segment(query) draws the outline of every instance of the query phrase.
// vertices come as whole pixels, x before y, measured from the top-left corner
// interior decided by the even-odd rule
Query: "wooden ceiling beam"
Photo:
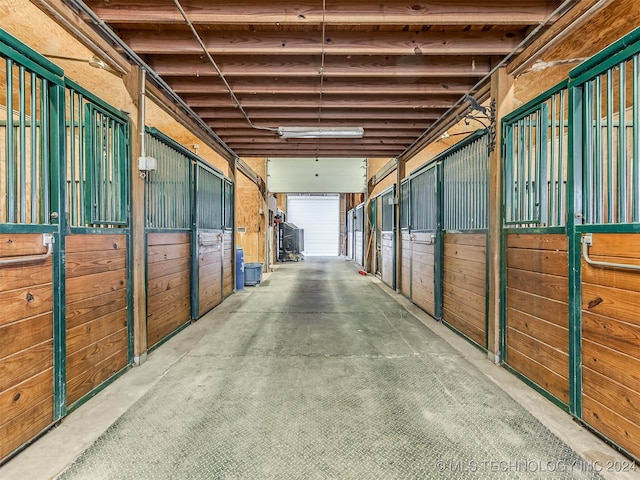
[[[319,77],[303,79],[280,79],[275,77],[276,73],[274,70],[274,78],[257,80],[237,79],[231,82],[231,88],[236,95],[251,94],[264,94],[293,95],[317,93],[329,94],[356,95],[364,93],[371,95],[412,95],[455,94],[462,95],[468,92],[476,84],[473,79],[462,80],[454,78],[398,80],[391,83],[385,80],[381,81],[374,81],[369,79],[334,80],[326,79],[322,83]],[[176,93],[200,93],[221,94],[229,92],[227,87],[217,79],[196,77],[165,77],[165,80]]]
[[[361,32],[345,31],[327,32],[325,39],[324,52],[327,56],[338,55],[506,55],[513,51],[523,38],[523,33],[517,30],[511,31],[490,30],[488,31],[457,31],[441,32],[435,31]],[[220,54],[249,55],[322,55],[321,33],[311,34],[307,32],[260,32],[230,31],[218,32],[204,31],[201,36],[205,47],[214,57]],[[123,39],[137,54],[182,54],[195,55],[203,53],[201,47],[190,31],[147,31],[135,29],[120,32]]]
[[[311,0],[292,2],[285,0],[267,2],[228,0],[180,0],[189,20],[196,24],[219,25],[273,24],[286,25],[320,25],[323,21],[328,25],[377,25],[381,24],[434,25],[488,24],[525,25],[542,22],[561,1],[537,0],[498,0],[484,1],[482,7],[474,0],[429,1],[417,3],[413,1],[395,0],[373,3],[367,0],[327,0],[325,13],[320,2]],[[123,24],[158,23],[180,24],[185,21],[171,0],[111,0],[107,2],[95,0],[84,0],[107,23]]]
[[[279,109],[270,109],[252,108],[246,110],[249,117],[253,120],[267,119],[272,120],[305,120],[326,121],[354,119],[358,120],[376,118],[383,120],[417,120],[436,119],[446,112],[446,109],[430,109],[426,111],[417,111],[402,109],[395,110],[382,108],[379,112],[371,109],[364,110],[350,109],[333,109],[323,108],[320,117],[317,108],[294,108],[285,110]],[[233,119],[240,120],[246,124],[246,120],[238,109],[232,108],[201,108],[193,110],[203,119]]]
[[[395,157],[400,153],[402,149],[387,150],[373,149],[363,149],[354,144],[353,148],[335,147],[337,148],[315,148],[303,149],[295,147],[293,148],[289,147],[277,149],[269,149],[247,148],[241,149],[237,152],[240,157],[268,157],[291,158],[313,158],[317,157],[344,158],[362,157],[369,158],[391,158]]]
[[[436,108],[436,109],[449,108],[459,99],[461,95],[419,96],[399,96],[395,95],[379,96],[360,95],[356,96],[347,95],[343,96],[324,96],[322,100],[322,108],[370,109],[405,108],[413,110]],[[295,96],[257,95],[248,95],[240,98],[240,102],[243,107],[248,109],[256,107],[263,108],[318,108],[320,104],[318,96],[307,96],[299,95]],[[190,107],[195,108],[203,107],[212,108],[221,107],[234,108],[235,104],[229,95],[223,95],[183,94],[182,97]]]
[[[339,57],[325,57],[324,78],[360,78],[364,77],[387,79],[416,78],[459,77],[480,78],[489,73],[492,67],[492,58],[484,55],[466,56],[447,56],[413,55],[399,59],[395,57],[382,57],[381,56],[352,56],[348,59]],[[246,56],[218,55],[216,60],[226,78],[272,77],[275,71],[279,78],[300,77],[319,77],[319,57],[283,56]],[[217,73],[204,55],[158,55],[149,56],[147,63],[161,76],[174,77],[181,76],[218,77]]]
[[[294,126],[315,125],[325,127],[345,127],[362,126],[365,130],[370,129],[413,130],[415,129],[423,131],[433,124],[434,120],[426,119],[423,121],[375,120],[374,118],[368,119],[366,117],[361,119],[324,121],[319,122],[306,122],[294,119],[273,119],[273,122],[268,125],[260,122],[254,122],[258,127],[276,128],[279,126]],[[247,128],[247,122],[244,120],[217,119],[213,120],[205,120],[209,126],[216,131],[223,129],[242,129]]]

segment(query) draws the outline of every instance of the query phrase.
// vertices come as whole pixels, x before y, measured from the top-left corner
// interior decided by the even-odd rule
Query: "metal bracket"
[[[595,261],[589,257],[589,247],[593,245],[593,238],[591,233],[587,233],[581,238],[582,248],[582,255],[584,259],[589,265],[602,267],[609,268],[621,269],[636,270],[640,271],[640,265],[627,264],[615,263],[611,262]]]
[[[43,261],[50,257],[52,253],[55,240],[52,234],[46,233],[42,236],[43,240],[43,246],[47,246],[47,251],[43,254],[32,255],[26,256],[19,256],[4,258],[0,258],[0,265],[5,265],[20,264],[38,262]]]
[[[496,125],[496,101],[492,98],[488,106],[481,106],[471,95],[466,95],[465,100],[469,101],[471,105],[465,114],[456,116],[457,120],[464,119],[466,125],[469,125],[472,120],[476,121],[483,125],[487,130],[489,134],[489,152],[494,152],[496,145],[496,138],[497,134]],[[479,112],[479,114],[475,114],[471,112]]]

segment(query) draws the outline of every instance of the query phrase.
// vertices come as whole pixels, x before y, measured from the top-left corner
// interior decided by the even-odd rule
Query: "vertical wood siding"
[[[186,323],[190,321],[190,290],[191,286],[190,275],[191,269],[190,264],[191,258],[190,233],[150,233],[147,237],[147,293],[148,345],[151,347]]]
[[[402,244],[401,253],[402,257],[401,264],[400,287],[401,291],[407,298],[411,298],[411,235],[407,232],[403,232],[401,240]]]
[[[225,298],[232,294],[234,286],[233,283],[233,242],[232,244],[233,237],[233,232],[228,230],[224,232],[223,241],[223,271],[224,293]]]
[[[40,263],[3,266],[0,270],[0,346],[0,460],[53,423],[53,364],[52,257]],[[44,253],[41,234],[0,234],[0,257],[37,254]]]
[[[565,403],[569,402],[568,309],[568,270],[567,237],[562,234],[508,234],[507,239],[506,352],[506,363],[517,371]]]
[[[79,234],[68,236],[66,240],[67,252],[66,261],[66,330],[67,404],[72,404],[101,384],[128,364],[126,240],[126,235],[89,235]]]
[[[444,237],[443,286],[443,320],[471,339],[482,347],[486,347],[486,234],[462,234],[446,233]]]
[[[219,232],[201,232],[199,235],[199,251],[198,255],[199,267],[199,317],[214,307],[222,302],[222,285],[223,239],[223,234],[220,230]]]
[[[435,283],[434,272],[435,250],[435,244],[431,242],[431,233],[412,233],[413,238],[411,242],[411,267],[412,301],[421,308],[431,315],[435,315]]]
[[[582,362],[583,389],[582,393],[583,419],[590,425],[636,456],[640,458],[640,319],[638,315],[640,300],[640,272],[591,266],[582,261]],[[640,256],[640,234],[593,234],[593,245],[590,249],[590,256],[595,260],[621,263],[638,264]]]
[[[393,283],[395,263],[394,252],[394,233],[382,233],[381,244],[382,272],[382,281],[392,288],[394,287]]]

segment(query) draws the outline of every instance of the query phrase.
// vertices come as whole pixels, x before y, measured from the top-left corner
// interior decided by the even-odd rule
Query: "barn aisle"
[[[224,478],[281,479],[508,478],[559,478],[600,478],[590,465],[448,344],[408,312],[372,280],[359,274],[349,262],[334,258],[309,258],[303,262],[280,265],[258,288],[247,288],[166,344],[167,349],[184,334],[200,332],[188,351],[162,374],[158,381],[75,461],[59,479],[201,479]]]

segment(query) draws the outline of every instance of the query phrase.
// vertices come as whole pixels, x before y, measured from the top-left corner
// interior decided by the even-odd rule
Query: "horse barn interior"
[[[8,0],[0,5],[0,476],[84,409],[167,351],[182,335],[223,321],[222,311],[243,295],[261,294],[298,268],[323,278],[323,262],[314,263],[316,235],[333,230],[319,258],[334,256],[353,267],[354,278],[405,302],[423,318],[422,329],[440,329],[461,342],[466,355],[482,354],[481,368],[499,371],[614,454],[634,464],[640,457],[640,16],[639,0],[452,0],[448,1],[282,0]],[[307,254],[302,262],[281,262],[278,225],[284,220],[304,228]],[[268,283],[250,291],[237,281],[244,264],[259,264]],[[313,207],[331,204],[325,226]],[[324,302],[312,289],[305,291],[309,302]],[[286,478],[264,471],[258,478]]]

